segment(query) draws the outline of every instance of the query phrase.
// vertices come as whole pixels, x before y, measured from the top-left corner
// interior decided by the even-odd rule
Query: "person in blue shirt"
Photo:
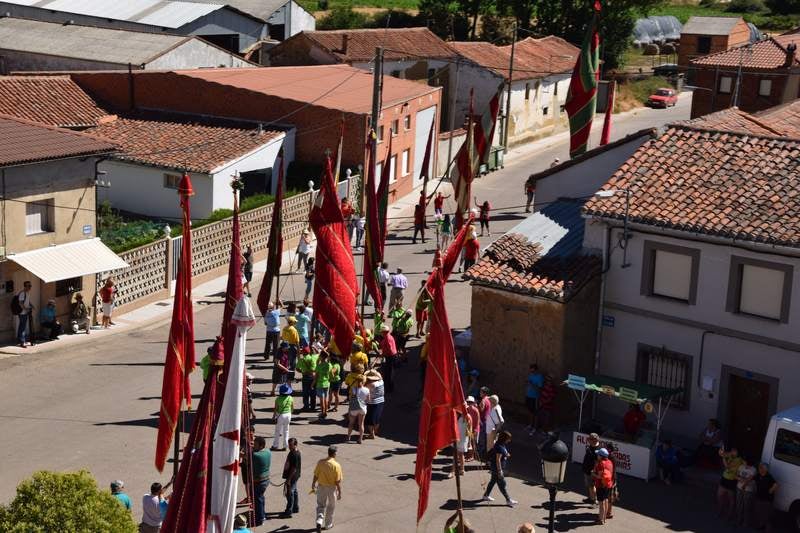
[[[526,428],[531,436],[536,432],[536,420],[538,408],[538,402],[540,390],[544,383],[544,375],[540,372],[537,364],[531,364],[529,368],[529,372],[526,383],[526,405],[530,413],[530,423]]]
[[[110,485],[112,495],[130,512],[132,508],[131,498],[125,493],[121,490],[124,488],[124,482],[120,480],[114,480]]]
[[[297,330],[300,337],[300,343],[301,347],[310,347],[309,336],[310,325],[312,317],[308,314],[305,304],[299,304],[297,308],[297,313],[295,316],[297,320],[295,327]]]
[[[680,476],[678,449],[672,445],[671,439],[666,439],[656,448],[656,460],[660,478],[664,481],[665,484],[669,485],[673,482],[678,481]]]
[[[63,328],[61,324],[57,319],[56,312],[56,304],[54,299],[50,299],[45,307],[42,308],[40,312],[39,322],[42,327],[49,330],[49,340],[56,340],[63,331]]]
[[[280,310],[275,308],[275,304],[270,301],[266,314],[265,312],[264,320],[266,327],[266,340],[263,357],[265,361],[268,361],[271,355],[277,354],[278,350],[278,346],[281,328],[280,321]]]

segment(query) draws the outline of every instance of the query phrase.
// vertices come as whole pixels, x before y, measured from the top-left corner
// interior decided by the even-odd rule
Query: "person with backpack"
[[[31,321],[33,306],[30,295],[32,285],[30,281],[23,282],[23,290],[16,294],[11,301],[11,309],[12,315],[16,316],[18,320],[17,331],[17,338],[20,347],[25,348],[28,335],[28,331],[29,325],[32,331],[32,325]]]
[[[614,482],[614,467],[609,458],[610,454],[606,448],[601,448],[596,451],[597,460],[593,469],[592,474],[595,484],[595,488],[599,507],[598,514],[598,522],[602,525],[604,525],[609,513],[609,500]]]

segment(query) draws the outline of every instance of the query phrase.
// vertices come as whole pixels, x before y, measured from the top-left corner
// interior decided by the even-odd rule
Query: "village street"
[[[0,502],[11,500],[17,483],[37,470],[89,469],[105,489],[113,479],[123,479],[134,503],[135,520],[141,517],[141,497],[153,481],[167,482],[171,474],[171,464],[162,476],[153,469],[153,458],[163,362],[168,331],[168,319],[130,331],[98,338],[91,336],[71,347],[28,356],[0,359],[0,422]],[[399,372],[399,387],[388,399],[380,438],[359,444],[341,444],[338,458],[344,469],[343,499],[337,509],[336,531],[413,531],[418,492],[413,478],[420,386],[415,356]],[[605,528],[608,532],[723,531],[727,527],[718,523],[713,508],[713,485],[697,483],[672,487],[622,478],[620,507]],[[515,439],[511,447],[509,493],[521,503],[514,509],[505,508],[500,497],[492,504],[477,503],[489,475],[472,465],[462,482],[467,517],[478,532],[514,532],[519,523],[531,521],[539,531],[546,530],[546,490],[539,485],[539,462],[534,443],[516,422],[510,425]],[[523,183],[529,174],[547,168],[555,157],[567,160],[567,137],[563,135],[537,143],[536,151],[523,146],[505,168],[475,181],[474,192],[480,201],[488,199],[494,205],[493,239],[524,218]],[[290,432],[299,439],[305,467],[300,483],[301,513],[288,521],[275,517],[285,504],[280,488],[270,487],[267,492],[267,509],[271,519],[255,531],[309,531],[313,529],[313,496],[308,494],[313,466],[329,444],[343,443],[345,432],[337,416],[319,424],[313,414],[302,414],[294,417]],[[411,245],[408,203],[389,210],[389,217],[396,219],[387,244],[387,259],[392,269],[401,265],[409,276],[411,289],[416,289],[431,263],[432,243]],[[256,433],[272,438],[272,398],[268,397],[271,364],[263,364],[264,327],[260,325],[248,332],[248,366],[255,375]],[[581,477],[577,465],[572,465],[556,511],[557,532],[594,525],[595,509],[582,502]],[[641,110],[615,118],[614,138],[688,117],[691,95],[685,93],[677,107],[669,110]],[[429,509],[418,531],[439,532],[455,506],[455,482],[435,471]],[[197,302],[195,320],[198,359],[218,332],[224,293]],[[471,302],[469,285],[457,277],[446,287],[451,326],[459,329],[469,325]],[[282,295],[285,300],[302,297],[302,276],[293,274]],[[272,482],[278,483],[286,453],[274,453]],[[202,384],[198,371],[193,379],[193,391],[198,398]],[[441,455],[434,463],[438,468],[448,464],[450,459]],[[480,240],[485,247],[492,239]],[[262,261],[256,271],[264,272]]]

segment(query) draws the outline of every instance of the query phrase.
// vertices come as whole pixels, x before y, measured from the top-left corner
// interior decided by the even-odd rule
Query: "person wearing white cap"
[[[116,480],[110,483],[111,494],[129,511],[133,510],[132,509],[132,503],[130,498],[123,490],[124,486],[124,482],[121,480]]]
[[[597,461],[593,470],[592,475],[595,482],[595,486],[599,508],[598,511],[598,523],[604,524],[608,515],[609,507],[609,499],[613,482],[613,465],[609,458],[609,451],[605,448],[600,448],[596,451]]]

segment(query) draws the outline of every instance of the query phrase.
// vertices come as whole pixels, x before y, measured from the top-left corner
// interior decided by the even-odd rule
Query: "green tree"
[[[421,25],[425,25],[433,32],[443,39],[458,40],[466,40],[468,33],[468,22],[462,11],[458,1],[456,0],[420,0],[418,17]]]
[[[506,45],[511,43],[513,39],[514,29],[514,21],[513,17],[499,15],[495,9],[491,9],[482,16],[480,38],[481,40],[491,42],[497,45]]]
[[[98,532],[135,533],[137,528],[129,512],[108,492],[99,490],[95,480],[88,471],[62,473],[43,471],[39,471],[18,486],[16,496],[8,506],[0,506],[0,531],[11,533],[47,533],[51,532],[72,533],[94,533]]]
[[[370,18],[363,13],[353,10],[352,5],[337,5],[332,9],[330,13],[318,20],[315,27],[320,30],[355,29],[369,27]]]
[[[766,0],[766,5],[773,13],[785,15],[800,13],[800,0]]]
[[[601,58],[604,62],[604,70],[619,68],[623,65],[624,53],[630,45],[632,32],[636,19],[653,8],[661,4],[663,0],[616,0],[603,2],[599,28],[601,43]],[[539,33],[557,35],[580,47],[593,16],[592,3],[585,0],[539,0],[536,4],[536,20],[533,28]]]

